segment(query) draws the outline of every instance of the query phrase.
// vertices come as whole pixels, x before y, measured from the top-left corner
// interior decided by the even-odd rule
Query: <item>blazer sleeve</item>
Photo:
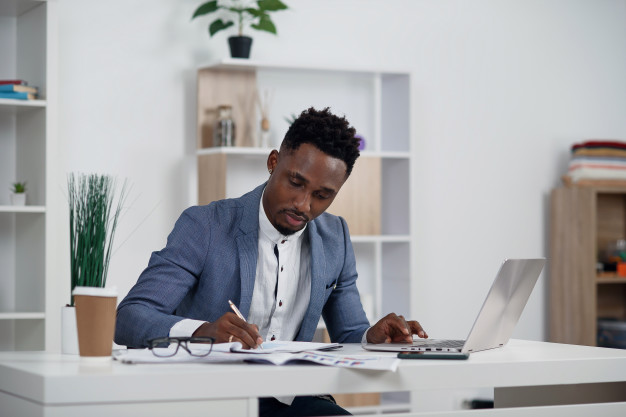
[[[361,303],[356,283],[358,276],[356,268],[356,261],[349,233],[347,224],[343,218],[339,217],[341,226],[339,233],[342,238],[343,251],[338,251],[343,254],[343,260],[341,270],[329,297],[326,302],[322,311],[322,315],[326,324],[331,340],[340,343],[360,343],[364,333],[370,326]]]
[[[115,335],[115,343],[132,347],[145,347],[149,339],[168,336],[172,326],[184,318],[175,315],[175,310],[187,294],[196,285],[203,268],[209,246],[211,230],[204,207],[191,207],[183,212],[168,237],[166,247],[152,254],[148,266],[141,274],[136,284],[118,306]]]

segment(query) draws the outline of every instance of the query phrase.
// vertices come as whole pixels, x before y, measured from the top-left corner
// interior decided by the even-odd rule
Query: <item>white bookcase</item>
[[[54,100],[56,96],[56,82],[55,61],[56,50],[55,3],[43,1],[9,0],[0,2],[0,79],[25,79],[32,86],[39,87],[40,99],[28,101],[0,99],[0,335],[0,350],[39,350],[47,348],[50,338],[58,337],[59,329],[51,330],[48,320],[52,315],[60,316],[60,305],[49,300],[57,293],[51,281],[54,257],[50,250],[54,247],[54,229],[58,206],[52,203],[50,193],[54,167],[51,152],[56,149],[56,108]],[[10,184],[16,181],[27,181],[27,205],[22,207],[9,205]],[[51,320],[58,324],[58,317]]]
[[[271,149],[278,147],[290,124],[285,120],[311,106],[317,108],[330,107],[335,114],[344,115],[364,138],[366,144],[351,176],[328,211],[345,217],[349,225],[356,256],[359,278],[357,283],[368,318],[373,323],[391,311],[412,318],[410,301],[412,288],[412,247],[414,238],[411,225],[411,151],[410,104],[411,78],[409,72],[354,68],[305,67],[236,59],[227,59],[198,69],[198,150],[198,204],[206,204],[214,200],[239,196],[265,181],[268,177],[265,163]],[[236,128],[235,147],[212,147],[212,129],[217,107],[222,104],[232,105]],[[258,148],[261,116],[255,102],[255,90],[263,96],[265,91],[271,91],[270,122],[270,148]],[[400,396],[404,402],[409,396]]]

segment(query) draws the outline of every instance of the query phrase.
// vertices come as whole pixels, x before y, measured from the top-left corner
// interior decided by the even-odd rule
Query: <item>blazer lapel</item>
[[[311,291],[309,305],[303,319],[303,322],[296,338],[298,340],[308,335],[313,335],[317,326],[323,305],[325,290],[325,279],[324,281],[326,262],[322,240],[318,233],[314,220],[307,225],[311,252]]]
[[[247,317],[250,309],[256,274],[256,267],[258,255],[258,236],[259,220],[258,222],[260,200],[265,184],[263,184],[242,198],[243,208],[243,212],[239,228],[239,232],[235,239],[238,251],[240,266],[241,292],[239,304],[239,308],[244,317]]]

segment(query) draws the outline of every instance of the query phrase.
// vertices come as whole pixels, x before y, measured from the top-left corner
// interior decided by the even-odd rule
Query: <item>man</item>
[[[333,115],[327,108],[320,111],[310,108],[302,113],[291,125],[278,151],[273,150],[266,161],[270,180],[240,198],[223,200],[185,210],[170,235],[165,248],[152,254],[149,264],[127,296],[119,305],[115,339],[117,343],[133,347],[145,347],[149,339],[167,336],[212,336],[217,343],[238,341],[246,348],[256,348],[265,340],[288,340],[311,341],[322,315],[332,341],[341,343],[411,341],[413,334],[427,338],[420,324],[391,313],[370,328],[359,298],[355,259],[346,222],[342,218],[325,213],[351,172],[359,153],[355,131],[345,119]],[[347,414],[329,397],[296,397],[293,402],[289,399],[261,399],[259,405],[260,415],[328,415]],[[228,300],[233,300],[247,320],[243,320],[229,310]]]

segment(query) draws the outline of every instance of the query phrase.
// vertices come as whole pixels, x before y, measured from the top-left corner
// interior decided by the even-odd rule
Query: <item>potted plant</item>
[[[26,182],[16,182],[12,184],[11,191],[12,191],[11,196],[11,204],[17,206],[24,206],[26,202]]]
[[[238,36],[232,36],[228,38],[232,58],[248,58],[252,42],[252,38],[243,34],[243,29],[246,24],[252,28],[261,31],[277,34],[276,28],[268,13],[287,9],[287,6],[280,0],[259,0],[255,1],[245,0],[233,0],[227,1],[211,0],[200,5],[193,14],[192,19],[219,11],[223,14],[234,16],[237,22]],[[220,31],[236,25],[232,18],[226,18],[217,17],[209,26],[209,33],[211,37]]]
[[[69,174],[68,179],[68,188],[70,228],[71,303],[64,308],[63,317],[63,344],[62,349],[64,353],[78,353],[78,345],[76,335],[76,315],[74,311],[75,299],[74,294],[80,289],[87,287],[93,288],[88,291],[83,290],[81,294],[94,295],[94,288],[104,290],[112,249],[114,237],[126,192],[125,182],[118,197],[116,205],[114,205],[116,183],[112,176],[95,174]]]

